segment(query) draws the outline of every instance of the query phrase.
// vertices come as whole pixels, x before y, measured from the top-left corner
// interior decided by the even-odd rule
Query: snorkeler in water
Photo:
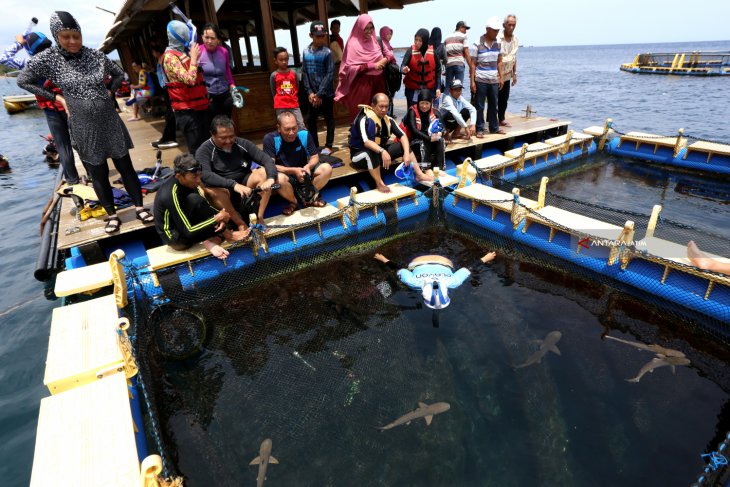
[[[398,276],[402,282],[412,289],[421,291],[426,306],[435,310],[443,309],[451,303],[448,294],[448,290],[458,288],[469,276],[474,269],[463,267],[455,271],[453,262],[448,258],[438,255],[426,255],[415,258],[409,263],[407,267],[388,259],[380,253],[375,253],[374,258],[384,263],[392,269],[397,270]],[[491,262],[496,256],[496,252],[489,252],[479,259],[479,264]]]

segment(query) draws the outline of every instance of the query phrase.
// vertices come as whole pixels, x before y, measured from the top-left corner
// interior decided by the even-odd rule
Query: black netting
[[[345,211],[314,226],[266,238],[269,250],[277,250],[275,258],[260,248],[258,257],[221,262],[213,258],[176,265],[154,274],[138,269],[133,277],[131,313],[137,326],[135,345],[145,383],[150,416],[162,422],[149,425],[158,449],[163,451],[167,475],[178,474],[176,464],[183,445],[195,444],[196,454],[209,463],[206,472],[217,479],[241,479],[250,473],[235,470],[243,451],[212,444],[209,438],[220,425],[229,425],[233,437],[239,430],[283,440],[307,438],[313,425],[327,424],[335,434],[350,434],[365,456],[371,453],[386,454],[392,443],[372,440],[372,430],[414,407],[404,392],[388,381],[388,371],[397,368],[416,385],[451,375],[412,351],[429,346],[434,357],[447,352],[432,344],[424,344],[416,334],[409,312],[424,307],[419,299],[392,299],[393,291],[399,284],[393,276],[375,280],[370,266],[350,258],[387,248],[391,259],[405,261],[415,254],[442,250],[444,231],[461,237],[447,251],[463,260],[485,248],[495,249],[501,257],[497,265],[503,280],[566,297],[599,318],[607,333],[612,329],[632,333],[641,341],[664,344],[682,350],[703,373],[730,392],[725,346],[730,342],[730,319],[721,318],[730,308],[727,281],[707,279],[702,270],[671,260],[647,260],[632,243],[616,246],[616,260],[608,275],[599,264],[583,265],[560,257],[574,251],[583,234],[574,236],[562,223],[541,217],[533,206],[522,204],[514,211],[491,212],[491,204],[512,205],[512,199],[477,201],[471,214],[500,224],[499,232],[481,227],[442,207],[459,208],[449,190],[437,188],[420,197],[417,204],[384,204],[377,208],[359,206],[360,218],[380,218],[366,231],[339,231],[350,227]],[[650,216],[574,200],[547,192],[544,204],[623,228],[627,220],[634,221],[635,239],[643,238]],[[653,236],[683,246],[693,239],[705,252],[730,256],[726,240],[660,218]],[[561,251],[552,254],[508,235],[533,216],[530,235],[544,240],[550,226],[558,230],[552,240]],[[682,305],[682,298],[668,299],[659,291],[672,288],[679,294],[705,291],[712,281],[707,307],[698,309]],[[493,186],[509,194],[518,187],[521,198],[538,201],[539,187],[524,186],[491,176]],[[353,475],[375,477],[380,474],[370,465],[353,461]],[[719,448],[725,436],[719,428],[706,453]],[[199,385],[204,383],[216,399],[197,398]],[[585,259],[607,259],[595,249],[583,249]],[[221,376],[234,373],[239,379],[234,387],[225,386]],[[214,402],[241,404],[238,411],[224,411]],[[221,370],[215,354],[225,356],[231,370]],[[622,272],[636,276],[633,281],[616,279]],[[660,285],[665,263],[673,267]],[[725,469],[705,476],[713,482]],[[249,252],[247,243],[230,254]],[[368,386],[370,399],[364,399],[361,390]],[[281,396],[300,399],[282,404]],[[176,410],[176,404],[187,404],[185,411]],[[433,326],[438,326],[438,313],[433,313]],[[171,370],[179,382],[166,378]],[[245,424],[236,424],[241,415],[247,418]],[[445,486],[449,479],[434,479]],[[445,446],[441,458],[450,456]],[[694,273],[682,273],[682,265]]]

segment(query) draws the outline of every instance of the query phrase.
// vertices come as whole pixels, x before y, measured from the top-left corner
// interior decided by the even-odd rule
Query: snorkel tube
[[[34,17],[33,17],[27,27],[23,34],[24,38],[28,36],[34,30],[38,23],[38,19]]]
[[[191,20],[186,17],[183,13],[174,3],[169,3],[170,7],[174,14],[178,15],[182,20],[188,27],[190,34],[189,40],[185,41],[182,39],[178,39],[183,42],[186,49],[189,47],[190,43],[195,41],[197,38],[197,31],[195,26]]]

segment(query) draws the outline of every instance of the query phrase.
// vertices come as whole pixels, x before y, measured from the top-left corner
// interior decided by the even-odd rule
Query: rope
[[[714,471],[721,467],[726,466],[728,462],[727,458],[723,455],[717,452],[713,452],[708,454],[702,454],[701,458],[705,459],[709,458],[709,467]]]
[[[711,139],[706,138],[702,136],[698,136],[691,134],[683,133],[681,136],[686,139],[716,144],[724,145],[728,145],[728,141],[722,141]],[[672,138],[676,138],[679,134],[675,134],[671,135],[652,135],[642,136],[632,135],[632,138],[649,140],[654,139]],[[623,132],[616,129],[612,121],[609,126],[615,133],[621,136],[629,135],[627,133]]]
[[[151,412],[153,411],[147,390],[142,377],[141,373],[137,375],[137,382],[140,387],[147,411],[151,413],[148,416],[150,419],[152,433],[157,449],[160,454],[162,465],[162,476],[165,478],[170,478],[170,473],[168,467],[168,457],[163,445],[159,432],[159,426],[156,419],[156,415]]]

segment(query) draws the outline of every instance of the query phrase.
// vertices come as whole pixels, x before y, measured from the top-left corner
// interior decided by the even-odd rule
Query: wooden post
[[[359,0],[359,13],[362,14],[367,14],[368,12],[368,4],[367,0]]]
[[[673,153],[674,157],[677,157],[681,149],[682,143],[682,138],[684,129],[682,128],[681,128],[678,130],[678,134]]]
[[[116,305],[120,308],[124,308],[128,303],[126,279],[124,270],[121,261],[125,256],[124,250],[119,249],[110,254],[109,262],[111,269]]]
[[[434,179],[432,187],[433,191],[432,192],[432,203],[434,208],[438,208],[439,198],[439,190],[436,186],[440,187],[439,176],[440,171],[438,167],[433,168]]]
[[[350,194],[350,200],[352,204],[348,206],[345,213],[346,213],[352,225],[356,225],[359,215],[359,210],[356,201],[357,187],[351,187]]]
[[[627,244],[625,245],[613,245],[609,253],[608,264],[610,266],[614,265],[619,260],[622,262],[622,271],[628,262],[630,249],[627,248],[629,244],[633,242],[634,234],[634,221],[626,221],[624,228],[619,236],[617,240],[622,244]]]
[[[269,71],[274,71],[275,69],[272,53],[276,45],[274,30],[274,26],[271,8],[271,0],[259,0],[260,19],[256,19],[261,21],[260,28],[261,37],[263,42],[263,47],[259,54],[261,61],[261,65]]]
[[[117,336],[117,342],[123,356],[125,375],[127,379],[130,379],[138,374],[138,367],[133,354],[131,342],[128,336],[127,331],[130,325],[128,318],[119,318],[117,326],[119,330]]]
[[[512,192],[513,196],[512,208],[510,218],[513,225],[513,229],[515,230],[524,217],[524,212],[520,206],[519,202],[520,192],[519,188],[513,188]],[[494,217],[494,211],[493,214]]]
[[[143,460],[141,464],[141,487],[159,487],[160,485],[157,479],[162,472],[162,458],[158,455],[150,455]]]
[[[662,209],[662,205],[655,205],[653,208],[647,227],[646,236],[645,234],[645,239],[652,238],[654,234],[659,215]]]
[[[243,65],[241,52],[240,47],[240,38],[238,34],[238,27],[235,23],[230,23],[227,28],[230,40],[231,48],[233,56],[234,65],[236,74],[243,71]]]
[[[608,135],[610,131],[610,127],[612,123],[612,119],[611,118],[607,118],[604,124],[602,135],[600,137],[598,145],[598,151],[602,151],[603,150],[608,137]]]
[[[254,60],[253,56],[251,43],[250,38],[248,32],[248,23],[243,24],[244,28],[243,32],[245,45],[247,54],[247,66],[250,67],[254,66]]]
[[[288,22],[289,26],[294,60],[294,64],[297,66],[301,65],[301,60],[296,22],[294,10],[291,9],[287,11]]]
[[[252,247],[252,251],[255,257],[257,257],[259,248],[263,248],[264,252],[268,254],[268,246],[265,235],[264,233],[254,227],[257,225],[258,221],[256,214],[251,213],[249,216],[249,221],[252,228],[251,232],[254,234],[255,232],[255,239],[253,234],[251,239]]]
[[[525,159],[526,153],[528,149],[528,144],[524,143],[521,149],[521,150],[517,165],[517,171],[523,171],[524,169]]]
[[[538,203],[536,209],[538,210],[544,208],[545,204],[546,191],[546,187],[549,180],[549,177],[542,177],[540,184],[538,198]]]
[[[218,25],[217,17],[216,12],[215,5],[213,0],[203,0],[202,3],[204,18],[207,23],[212,23]]]
[[[318,20],[322,21],[324,25],[328,28],[329,26],[329,22],[327,8],[327,4],[326,0],[316,0],[316,15]],[[329,39],[328,42],[329,44]]]

